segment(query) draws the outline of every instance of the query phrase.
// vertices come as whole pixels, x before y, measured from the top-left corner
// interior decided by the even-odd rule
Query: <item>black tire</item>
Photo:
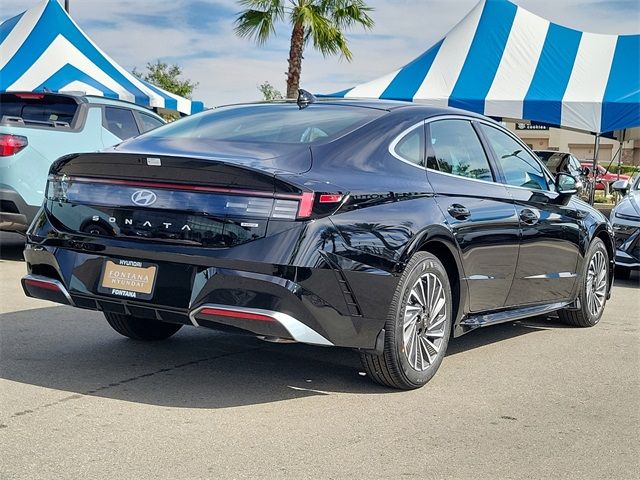
[[[566,324],[579,327],[591,327],[596,325],[602,316],[606,305],[607,295],[610,287],[609,282],[609,256],[603,241],[597,238],[592,242],[585,258],[579,291],[577,300],[579,308],[565,309],[558,311],[559,319]],[[604,272],[605,290],[601,305],[595,313],[589,308],[589,294],[588,289],[593,290],[593,282],[589,275],[590,266],[596,255],[604,255]]]
[[[631,269],[623,267],[616,266],[614,272],[614,273],[616,279],[625,280],[629,280],[631,275]]]
[[[135,340],[150,341],[155,341],[167,339],[176,333],[183,326],[179,324],[173,324],[151,319],[146,319],[125,315],[108,312],[104,312],[104,316],[109,324],[114,330],[122,335]]]
[[[376,382],[394,388],[408,390],[421,387],[431,379],[438,369],[445,355],[451,331],[452,313],[452,294],[446,270],[438,258],[427,252],[418,252],[410,260],[400,280],[392,300],[385,325],[385,337],[383,354],[361,352],[361,361],[368,376]],[[439,281],[443,294],[445,311],[432,320],[427,308],[415,317],[415,321],[406,323],[416,325],[415,329],[406,330],[419,335],[415,343],[411,343],[415,348],[407,352],[405,345],[404,327],[405,309],[412,308],[420,308],[412,292],[412,288],[417,285],[418,280],[428,278],[438,289],[438,284],[433,280],[434,276]],[[420,332],[424,332],[422,336],[431,337],[427,333],[437,326],[437,335],[443,335],[429,342],[421,343]],[[412,364],[411,351],[416,353],[415,361],[421,369]],[[440,290],[429,298],[441,298]],[[422,358],[422,363],[418,363],[418,353]],[[428,346],[437,345],[437,350]],[[415,339],[415,335],[408,336]]]

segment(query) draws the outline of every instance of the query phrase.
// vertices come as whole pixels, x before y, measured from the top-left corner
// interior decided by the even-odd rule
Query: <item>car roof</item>
[[[104,97],[92,95],[81,95],[82,98],[86,99],[87,102],[93,104],[105,105],[122,106],[152,114],[157,116],[157,114],[147,107],[140,105],[124,100],[119,99],[115,99]]]
[[[88,95],[83,92],[78,91],[60,92],[50,92],[46,91],[42,92],[34,92],[24,90],[26,91],[10,91],[0,92],[0,94],[5,95],[36,94],[41,94],[49,96],[66,97],[72,97],[79,103],[87,103],[99,105],[125,106],[128,108],[134,109],[142,112],[147,113],[160,119],[162,118],[150,108],[127,101],[119,99],[115,99],[94,95]]]
[[[402,110],[405,111],[413,111],[417,114],[421,115],[426,119],[432,117],[443,115],[459,115],[467,117],[482,119],[489,118],[482,115],[472,112],[451,107],[440,107],[421,104],[408,101],[380,99],[349,99],[326,97],[320,97],[316,99],[315,104],[375,109],[390,112]],[[289,99],[285,100],[263,101],[220,105],[215,108],[239,106],[266,105],[296,104],[296,100]],[[313,103],[308,106],[312,107]]]

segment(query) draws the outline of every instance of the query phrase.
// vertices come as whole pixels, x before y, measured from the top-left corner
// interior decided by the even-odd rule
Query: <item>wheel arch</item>
[[[445,268],[451,287],[453,299],[453,316],[452,327],[454,334],[465,313],[468,300],[468,291],[466,282],[464,279],[464,272],[459,249],[451,231],[441,226],[435,226],[425,230],[418,235],[405,251],[402,258],[402,264],[406,264],[414,253],[421,251],[428,252],[439,258],[442,262]]]

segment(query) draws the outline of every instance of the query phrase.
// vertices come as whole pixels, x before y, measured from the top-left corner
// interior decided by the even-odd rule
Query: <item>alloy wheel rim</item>
[[[404,310],[403,335],[404,352],[411,367],[418,371],[424,371],[435,362],[441,351],[445,332],[447,313],[445,290],[441,282],[434,273],[426,273],[419,278],[412,287]]]
[[[607,274],[607,268],[605,256],[601,251],[597,251],[590,260],[587,273],[586,284],[586,293],[587,307],[591,315],[595,317],[600,313],[604,305],[606,298]]]

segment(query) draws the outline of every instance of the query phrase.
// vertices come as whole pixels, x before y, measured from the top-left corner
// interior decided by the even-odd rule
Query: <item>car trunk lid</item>
[[[273,168],[257,169],[259,159],[246,156],[231,159],[227,154],[226,161],[191,157],[112,152],[66,156],[52,166],[47,193],[47,208],[62,229],[91,235],[185,243],[210,247],[230,247],[264,237],[270,220],[294,221],[304,216],[309,207],[309,193],[293,183],[278,179]]]

